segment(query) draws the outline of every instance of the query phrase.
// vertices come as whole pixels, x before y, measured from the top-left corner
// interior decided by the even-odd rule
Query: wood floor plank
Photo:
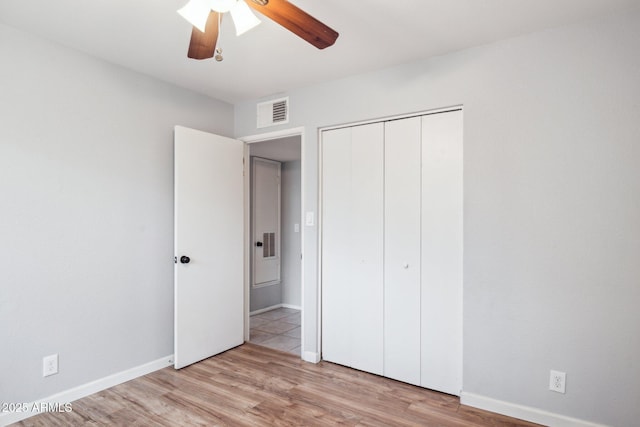
[[[301,361],[298,356],[247,343],[241,346],[178,371],[166,368],[73,402],[73,411],[69,413],[47,413],[38,415],[16,424],[20,426],[139,426],[325,426],[334,425],[358,427],[415,426],[468,427],[531,427],[535,424],[460,405],[458,398],[330,363],[324,362],[313,364]]]

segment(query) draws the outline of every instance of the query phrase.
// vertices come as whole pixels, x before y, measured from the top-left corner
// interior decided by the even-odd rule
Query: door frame
[[[304,219],[305,207],[305,172],[306,168],[305,147],[305,127],[296,127],[287,129],[236,138],[245,143],[244,153],[245,163],[244,186],[244,228],[245,240],[244,249],[245,253],[244,274],[244,335],[245,341],[249,341],[250,333],[250,296],[251,282],[250,278],[252,241],[250,229],[251,220],[250,215],[250,205],[251,201],[250,190],[250,171],[249,156],[250,152],[249,145],[254,143],[270,141],[287,137],[300,136],[301,174],[301,213],[300,222],[301,226],[300,235],[302,255],[304,253],[305,233]],[[301,353],[300,357],[304,360],[305,348],[305,318],[304,314],[305,298],[305,285],[304,281],[305,273],[304,254],[300,261],[301,265],[300,282],[301,294]]]

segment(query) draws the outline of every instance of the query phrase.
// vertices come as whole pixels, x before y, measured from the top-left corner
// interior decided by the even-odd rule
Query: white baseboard
[[[302,354],[302,358],[304,361],[316,364],[320,362],[320,354],[315,352],[305,351]]]
[[[0,413],[0,426],[5,426],[25,419],[38,414],[48,407],[55,407],[56,403],[61,406],[106,389],[131,380],[174,364],[173,354],[124,371],[102,378],[33,402],[24,405],[25,411]]]
[[[460,398],[461,404],[516,418],[552,427],[606,427],[605,425],[594,423],[541,410],[536,408],[524,406],[471,393],[463,392]]]
[[[248,314],[251,316],[262,313],[277,309],[282,307],[282,304],[278,304],[271,306],[253,311],[252,311]]]
[[[266,312],[280,308],[289,308],[299,310],[301,310],[301,308],[302,307],[289,304],[278,304],[271,306],[261,309],[256,310],[249,313],[250,316],[263,313]]]

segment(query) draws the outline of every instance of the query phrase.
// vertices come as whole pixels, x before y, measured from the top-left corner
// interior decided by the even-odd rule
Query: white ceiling
[[[263,16],[261,25],[237,38],[229,16],[223,20],[219,46],[223,49],[224,61],[220,63],[213,60],[195,61],[185,57],[192,27],[175,12],[188,0],[0,0],[0,22],[24,30],[126,67],[225,101],[232,102],[262,97],[317,83],[429,57],[535,31],[640,7],[640,0],[399,0],[392,2],[385,0],[350,1],[346,0],[290,0],[296,5],[341,33],[335,45],[324,50],[318,50]]]

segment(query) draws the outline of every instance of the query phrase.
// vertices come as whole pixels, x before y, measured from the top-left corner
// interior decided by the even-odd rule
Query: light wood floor
[[[535,426],[533,424],[460,405],[458,398],[398,382],[325,362],[316,365],[301,361],[298,356],[248,343],[224,353],[178,371],[169,367],[73,402],[73,411],[69,413],[42,414],[17,423],[23,426],[119,425],[126,426],[330,426],[334,425],[355,426]]]

